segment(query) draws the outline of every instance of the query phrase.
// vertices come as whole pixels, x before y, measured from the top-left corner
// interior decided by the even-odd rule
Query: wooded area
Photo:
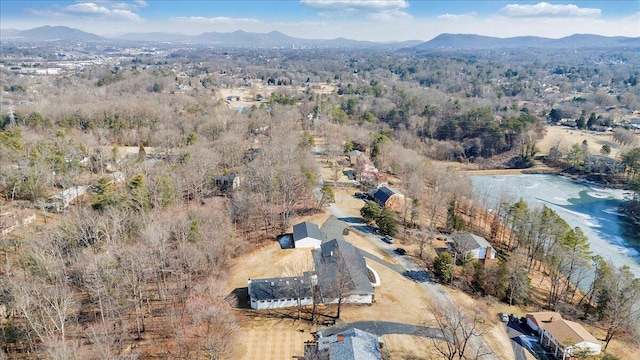
[[[512,304],[527,304],[532,286],[528,271],[541,268],[552,284],[545,307],[601,323],[607,330],[606,343],[622,334],[632,339],[640,321],[640,282],[632,273],[591,254],[587,239],[579,228],[572,229],[548,207],[534,208],[524,202],[504,203],[489,215],[480,203],[472,204],[472,186],[454,167],[461,164],[478,168],[529,167],[537,156],[536,143],[544,134],[547,123],[582,119],[580,127],[611,126],[611,144],[621,150],[616,158],[604,146],[600,154],[590,154],[582,144],[558,144],[546,160],[576,174],[592,173],[635,191],[629,207],[630,215],[640,219],[640,150],[634,121],[640,116],[639,58],[634,50],[588,50],[578,53],[551,50],[528,57],[517,52],[407,52],[310,50],[172,49],[167,56],[148,54],[87,66],[55,76],[24,75],[10,69],[12,65],[39,66],[57,55],[54,46],[16,60],[3,59],[2,75],[3,95],[0,141],[0,214],[22,210],[37,213],[37,222],[0,237],[0,282],[1,358],[102,359],[109,358],[226,359],[237,357],[238,323],[242,321],[228,305],[229,295],[223,291],[230,263],[289,228],[297,216],[312,213],[335,199],[331,185],[323,187],[321,198],[313,193],[321,178],[315,139],[324,138],[322,157],[333,160],[354,149],[366,152],[380,172],[397,179],[408,200],[402,213],[366,211],[362,215],[385,229],[384,234],[416,228],[435,234],[438,229],[461,230],[474,224],[464,213],[484,214],[491,240],[504,245],[503,260],[488,268],[464,261],[463,287],[480,296],[493,296]],[[452,281],[452,258],[447,254],[432,260],[434,270],[444,284]],[[21,54],[19,47],[6,47],[2,56]],[[54,197],[70,189],[79,196],[70,199]],[[419,258],[431,239],[424,235]],[[343,170],[335,163],[336,183]],[[587,293],[575,289],[590,282]]]

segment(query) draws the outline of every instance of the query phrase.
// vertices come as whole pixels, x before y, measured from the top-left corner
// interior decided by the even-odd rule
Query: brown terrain
[[[370,306],[344,305],[340,321],[376,320],[393,321],[419,325],[433,325],[432,316],[427,310],[430,300],[417,284],[377,263],[367,260],[368,264],[378,272],[382,281],[381,286],[376,289],[376,301]],[[294,355],[302,355],[303,342],[312,338],[309,332],[322,329],[306,320],[297,321],[294,309],[284,315],[271,312],[258,312],[247,310],[237,310],[248,320],[241,325],[244,341],[244,359],[273,358],[288,358]],[[534,288],[532,305],[525,307],[510,306],[493,298],[475,298],[454,288],[445,288],[457,304],[470,315],[480,310],[484,312],[483,338],[499,359],[512,359],[514,354],[504,327],[496,315],[501,312],[523,316],[526,312],[542,310],[550,287],[549,281],[543,273],[534,269],[530,274]],[[275,242],[239,259],[231,271],[230,291],[237,287],[245,287],[249,277],[272,277],[290,274],[291,264],[311,265],[309,249],[281,250]],[[392,359],[422,359],[439,357],[432,341],[407,335],[384,335],[383,339]],[[542,154],[548,152],[548,148],[556,143],[559,136],[567,146],[587,138],[591,150],[596,153],[604,143],[611,145],[608,135],[588,134],[575,131],[565,134],[566,130],[559,127],[551,127],[546,137],[538,144]],[[360,208],[364,205],[363,201],[352,196],[356,189],[348,187],[334,187],[336,204],[352,216],[358,217]],[[611,342],[607,351],[624,359],[640,358],[640,349],[634,347],[630,348],[625,338],[621,336]],[[361,249],[372,253],[390,263],[394,260],[378,247],[355,232],[351,232],[345,239]],[[416,261],[421,262],[416,256],[418,246],[416,237],[411,235],[405,237],[402,231],[396,236],[397,245],[405,248],[409,256],[413,256]],[[328,218],[329,213],[323,213],[296,220],[310,221],[320,225]],[[581,323],[599,339],[604,339],[605,330],[589,324]],[[435,249],[446,245],[441,241],[436,240],[425,250],[427,256],[435,256]],[[481,216],[472,220],[477,223],[484,223],[482,232],[488,233],[487,217]],[[336,311],[331,307],[320,308],[320,313],[330,316]],[[321,176],[326,179],[331,177],[331,170],[324,165]],[[337,181],[341,182],[349,180],[344,175]],[[620,149],[613,147],[615,155]],[[309,314],[303,314],[303,318],[309,318]],[[528,358],[533,359],[533,355],[527,353]]]

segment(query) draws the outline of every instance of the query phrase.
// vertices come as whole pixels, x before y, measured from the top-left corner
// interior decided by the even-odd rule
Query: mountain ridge
[[[578,48],[603,47],[640,46],[640,37],[624,37],[620,36],[612,37],[590,34],[575,34],[557,39],[534,36],[521,36],[505,38],[494,37],[472,34],[459,34],[443,33],[428,41],[413,47],[420,50],[433,49],[470,50],[512,48],[547,47],[548,48]]]
[[[0,37],[4,40],[34,42],[57,41],[97,41],[112,42],[117,41],[163,43],[176,43],[232,47],[265,48],[300,48],[304,47],[321,48],[370,48],[375,47],[392,49],[419,50],[468,50],[526,48],[536,47],[545,48],[577,48],[600,47],[606,48],[636,46],[640,47],[640,38],[616,36],[612,37],[589,34],[575,34],[557,39],[534,36],[521,36],[502,38],[473,34],[461,34],[443,33],[426,42],[417,40],[388,42],[362,41],[342,37],[333,39],[306,39],[293,37],[278,31],[259,33],[238,30],[231,32],[206,32],[196,35],[158,32],[138,33],[128,33],[112,37],[103,37],[74,28],[49,25],[26,30],[0,29]]]

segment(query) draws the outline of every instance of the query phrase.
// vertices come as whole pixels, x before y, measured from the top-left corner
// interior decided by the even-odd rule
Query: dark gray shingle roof
[[[303,276],[276,278],[254,279],[252,278],[248,286],[248,292],[251,299],[258,300],[296,299],[299,297],[303,298],[312,296],[310,273],[307,273]]]
[[[323,238],[319,228],[316,224],[308,222],[303,222],[297,224],[293,226],[293,232],[294,242],[308,237],[316,239],[322,241]]]
[[[487,248],[491,246],[485,238],[469,233],[464,233],[460,234],[457,234],[452,237],[457,246],[463,251],[469,251],[474,249],[483,248]]]
[[[383,206],[389,198],[393,195],[398,193],[398,192],[390,188],[386,187],[380,187],[382,188],[378,188],[374,195],[374,199],[379,205]]]
[[[372,334],[355,328],[351,328],[341,333],[323,338],[318,340],[318,349],[320,353],[320,359],[335,360],[333,359],[346,360],[382,360],[380,348],[377,336]],[[338,335],[342,334],[342,341],[338,341]]]
[[[358,294],[368,294],[374,292],[368,277],[368,271],[364,258],[359,254],[354,246],[346,241],[334,239],[330,241],[323,243],[320,249],[313,250],[313,256],[315,265],[315,269],[318,276],[320,291],[325,298],[335,297],[342,290],[343,295]],[[345,285],[346,289],[340,289],[341,284]]]

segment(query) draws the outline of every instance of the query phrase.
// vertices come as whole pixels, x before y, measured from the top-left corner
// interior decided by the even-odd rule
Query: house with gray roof
[[[383,358],[379,340],[377,336],[373,334],[354,328],[352,328],[338,334],[320,338],[315,342],[305,344],[305,354],[304,359],[325,360],[382,360]]]
[[[308,222],[303,222],[297,224],[293,226],[293,236],[295,248],[319,248],[322,242],[323,237],[320,231],[320,228],[316,224]]]
[[[466,255],[478,260],[483,261],[495,259],[496,252],[485,238],[471,233],[460,233],[452,236],[455,248],[455,250],[462,254]]]
[[[397,191],[391,188],[383,186],[379,188],[374,192],[373,197],[374,201],[381,207],[386,207],[390,208],[394,211],[399,212],[403,209],[405,200],[404,195]]]
[[[313,305],[313,299],[312,282],[315,276],[311,273],[307,272],[303,276],[274,278],[253,279],[249,279],[248,286],[249,303],[252,308],[258,310],[302,306]]]
[[[258,310],[313,305],[313,296],[316,295],[316,303],[330,304],[345,303],[372,304],[374,294],[373,286],[369,278],[369,270],[363,257],[354,246],[343,240],[334,239],[323,244],[318,248],[312,250],[315,268],[315,272],[305,272],[302,276],[273,278],[249,279],[248,284],[248,302],[252,308]]]
[[[341,302],[342,303],[372,304],[374,294],[374,290],[368,275],[368,270],[365,261],[363,257],[352,244],[342,240],[333,239],[333,240],[323,243],[320,248],[313,251],[313,256],[316,274],[318,275],[318,286],[321,298],[323,303],[328,304]]]
[[[89,188],[88,186],[76,186],[64,190],[54,195],[49,198],[46,204],[46,210],[53,212],[62,212],[62,211],[75,203],[81,198],[86,195]]]
[[[353,150],[346,154],[349,158],[350,163],[353,167],[355,165],[360,161],[366,159],[366,156],[361,151],[357,150]]]

